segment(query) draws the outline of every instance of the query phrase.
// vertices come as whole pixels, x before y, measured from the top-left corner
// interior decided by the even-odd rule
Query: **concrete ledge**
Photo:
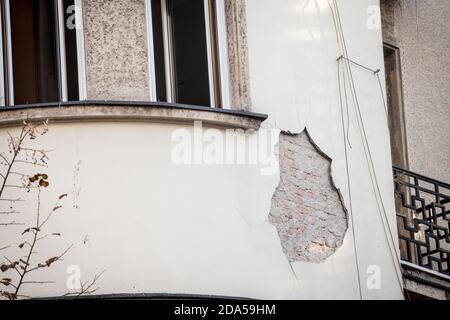
[[[439,274],[436,272],[408,263],[402,261],[403,275],[405,279],[405,289],[418,294],[432,299],[441,300],[450,300],[450,280],[448,276]]]
[[[0,108],[0,127],[10,127],[20,125],[25,121],[35,122],[48,120],[52,123],[59,122],[80,122],[125,121],[190,124],[196,121],[202,121],[203,125],[226,128],[252,129],[257,130],[263,121],[267,119],[267,115],[235,110],[218,109],[206,107],[164,103],[148,102],[99,101],[79,101],[75,102],[23,105]]]

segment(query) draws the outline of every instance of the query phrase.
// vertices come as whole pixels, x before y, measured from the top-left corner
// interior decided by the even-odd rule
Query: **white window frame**
[[[5,64],[7,68],[7,77],[8,89],[5,93],[5,71],[2,63],[0,63],[0,105],[5,106],[7,100],[9,106],[14,106],[14,77],[11,35],[10,4],[10,0],[4,0],[5,33],[6,37],[6,59]],[[64,16],[63,0],[55,0],[55,5],[57,16],[57,26],[58,64],[59,78],[60,102],[68,102],[67,72],[66,52],[65,43],[65,31],[66,23]],[[86,77],[84,35],[82,7],[82,0],[74,0],[75,10],[76,37],[77,47],[77,57],[79,96],[80,101],[87,99],[86,94]],[[0,44],[3,45],[2,18],[0,14]],[[76,20],[81,18],[81,22]]]
[[[5,28],[6,28],[5,32],[6,38],[6,65],[8,69],[7,73],[8,79],[7,78],[8,84],[8,89],[6,94],[4,98],[6,99],[7,94],[9,105],[14,105],[14,89],[13,66],[12,53],[11,32],[10,9],[10,4],[9,0],[4,0],[5,2],[4,8],[5,12],[4,17],[5,15]],[[5,80],[3,76],[2,81],[3,88],[5,86]]]
[[[56,4],[58,19],[58,37],[59,45],[58,49],[59,53],[59,68],[60,72],[61,102],[68,102],[68,96],[67,73],[66,51],[65,40],[65,26],[64,11],[63,0],[57,0]]]
[[[76,37],[77,47],[77,59],[78,73],[79,95],[79,101],[87,100],[86,62],[85,53],[84,30],[83,0],[74,0],[75,10]],[[80,21],[76,20],[80,18]]]
[[[0,105],[4,106],[6,101],[5,94],[4,80],[3,80],[5,76],[4,71],[4,64],[2,63],[0,63],[0,79],[2,79],[0,82]],[[3,18],[1,14],[0,16],[0,44],[3,44],[3,34],[2,30],[3,22]]]
[[[229,72],[229,59],[228,50],[227,27],[225,9],[225,4],[224,0],[216,0],[217,18],[217,23],[218,31],[217,29],[218,38],[220,71],[222,100],[222,109],[231,109],[230,95]]]
[[[216,5],[218,48],[219,68],[221,100],[223,109],[230,109],[230,95],[228,71],[228,51],[224,0],[216,0]],[[168,29],[170,24],[169,17],[167,14],[167,0],[161,0],[161,9],[164,47],[165,67],[166,89],[167,102],[174,103],[174,90],[173,71],[172,63],[173,59],[172,55],[170,33]],[[146,10],[147,32],[148,53],[149,79],[149,95],[151,101],[157,101],[156,84],[155,57],[153,33],[152,12],[151,0],[145,0]],[[207,47],[209,84],[211,107],[216,109],[215,100],[216,102],[212,55],[210,25],[209,8],[209,0],[204,0],[205,24],[207,39]]]

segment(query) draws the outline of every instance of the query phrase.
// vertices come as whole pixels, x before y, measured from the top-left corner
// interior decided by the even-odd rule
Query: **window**
[[[404,112],[402,92],[401,70],[399,49],[386,43],[384,46],[384,53],[386,76],[387,99],[388,107],[389,125],[391,144],[391,148],[393,165],[406,169],[408,168],[408,159],[406,135],[406,130],[404,120]]]
[[[80,10],[75,10],[76,5],[80,6],[82,1],[70,0],[1,0],[1,20],[3,52],[1,100],[1,105],[14,105],[51,102],[61,102],[83,98],[81,87],[84,83],[80,74],[81,68],[79,67],[81,59],[79,53],[81,29],[74,22],[80,15]]]
[[[151,74],[150,80],[151,96],[153,100],[185,104],[216,107],[223,107],[227,106],[226,95],[223,84],[223,76],[226,72],[227,65],[226,60],[224,37],[219,37],[219,28],[224,25],[223,10],[223,1],[209,0],[147,0],[149,23],[149,43]]]

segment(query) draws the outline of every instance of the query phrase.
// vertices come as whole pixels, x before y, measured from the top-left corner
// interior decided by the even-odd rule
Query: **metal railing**
[[[396,197],[397,217],[399,232],[401,259],[406,262],[450,277],[450,185],[394,166],[394,181]]]

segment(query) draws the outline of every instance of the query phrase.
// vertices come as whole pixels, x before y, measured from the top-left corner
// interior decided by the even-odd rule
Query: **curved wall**
[[[356,114],[350,109],[348,163],[346,157],[342,127],[337,62],[339,51],[331,11],[327,0],[307,1],[246,0],[249,70],[252,111],[269,114],[269,118],[258,132],[237,132],[238,137],[248,136],[263,141],[270,152],[266,153],[262,164],[232,165],[175,165],[172,153],[176,144],[171,138],[185,128],[194,137],[195,128],[188,124],[114,120],[86,122],[51,123],[49,133],[32,142],[37,148],[51,149],[48,172],[51,185],[42,196],[42,204],[51,209],[56,198],[63,193],[70,195],[49,225],[50,232],[61,232],[63,237],[46,239],[45,246],[39,253],[43,258],[62,251],[71,244],[75,245],[52,270],[43,269],[39,279],[57,281],[45,286],[29,286],[29,295],[53,296],[65,293],[72,274],[67,274],[68,267],[75,266],[81,270],[82,281],[88,282],[102,270],[106,270],[99,281],[99,294],[132,293],[165,293],[204,294],[258,298],[360,299],[402,299],[401,284],[398,280],[397,242],[388,129],[380,90],[374,75],[357,68],[353,69],[375,171],[390,228],[384,222],[378,195],[373,184],[373,171],[366,158],[367,147],[361,138]],[[332,179],[341,196],[348,219],[348,229],[331,256],[317,263],[300,261],[290,263],[277,230],[269,221],[273,196],[280,184],[279,161],[274,151],[280,134],[301,134],[306,127],[315,146],[332,160],[331,171],[325,178]],[[374,0],[338,0],[350,58],[376,69],[383,69],[381,30],[367,28],[367,9],[379,2]],[[5,228],[1,239],[15,239],[24,227]],[[27,219],[33,219],[34,205],[28,200],[21,204]],[[6,151],[7,128],[0,130],[2,149]],[[220,125],[208,138],[223,136],[225,128]],[[6,255],[21,254],[15,246],[7,250]],[[33,199],[33,191],[25,196]]]

